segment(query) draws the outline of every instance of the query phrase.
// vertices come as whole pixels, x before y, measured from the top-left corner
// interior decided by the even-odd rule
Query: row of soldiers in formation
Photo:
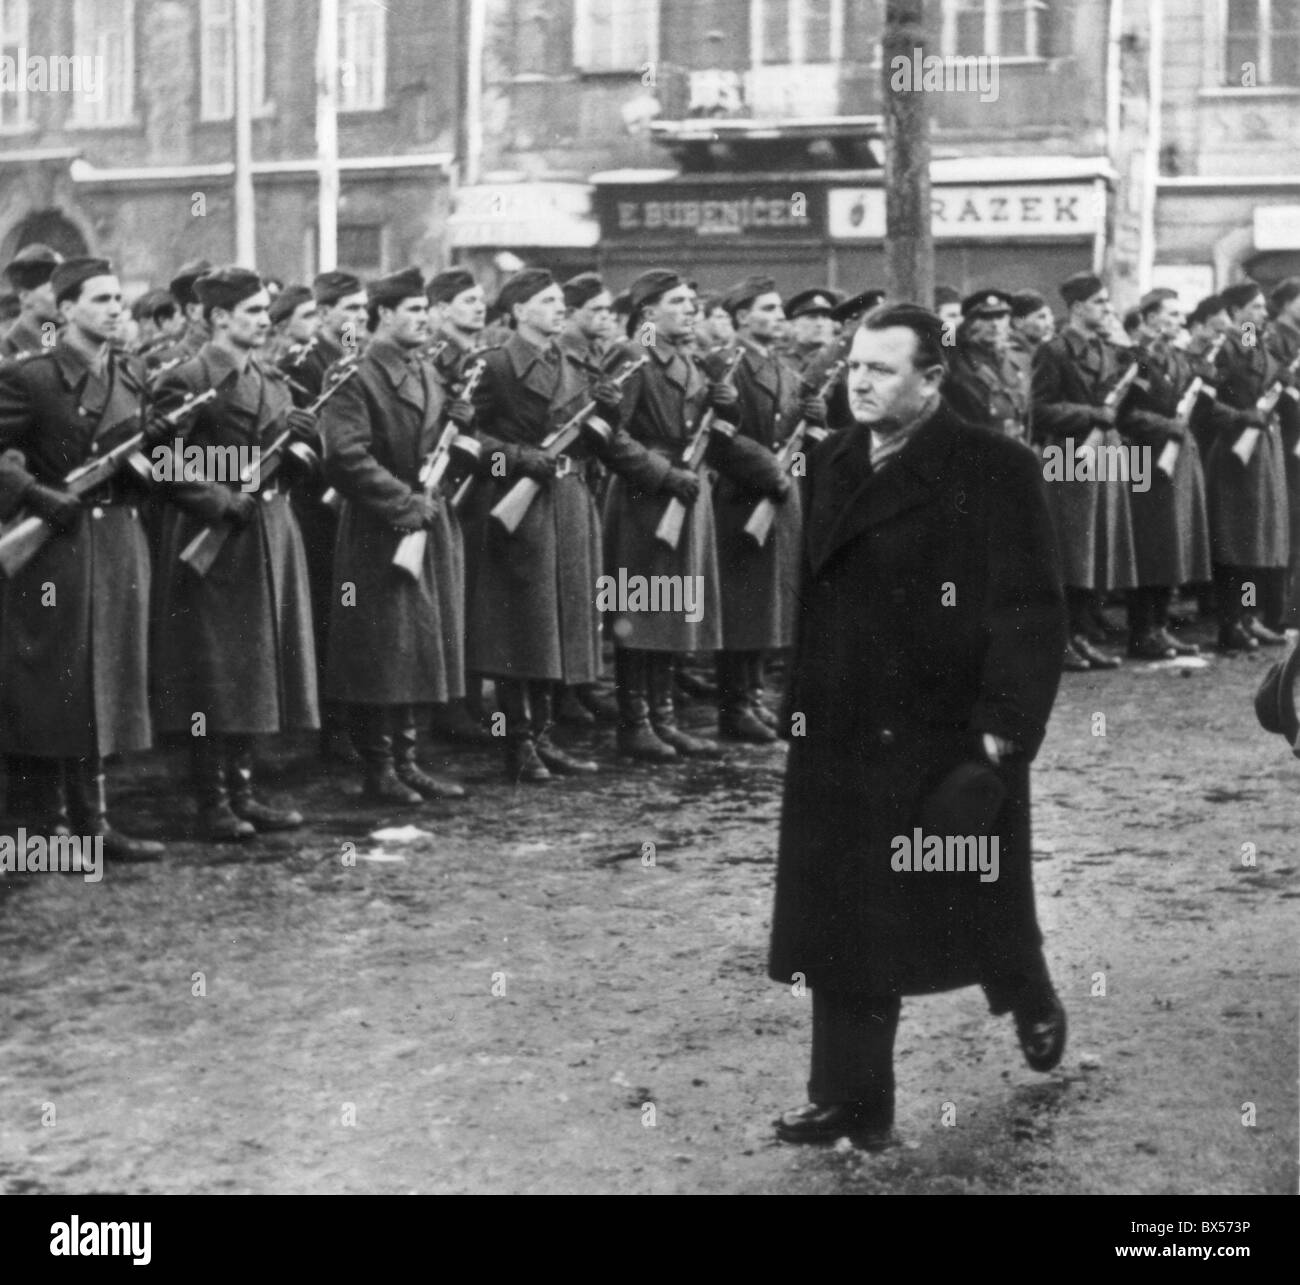
[[[771,277],[751,276],[711,301],[671,269],[643,272],[617,300],[592,273],[561,284],[543,269],[519,271],[500,288],[492,340],[484,291],[464,268],[424,277],[414,268],[365,283],[342,271],[272,294],[253,271],[192,263],[170,283],[184,332],[141,337],[142,356],[122,352],[121,290],[109,262],[29,250],[6,269],[23,302],[0,373],[0,519],[57,534],[7,574],[0,597],[0,722],[12,807],[52,834],[74,825],[120,858],[156,857],[158,848],[108,824],[103,758],[148,748],[156,731],[187,736],[202,835],[216,841],[301,825],[302,816],[256,797],[254,738],[323,725],[323,750],[362,764],[364,797],[387,805],[463,795],[461,786],[423,770],[417,756],[422,710],[444,736],[504,745],[506,772],[517,782],[598,770],[553,740],[555,718],[615,718],[620,752],[652,763],[720,753],[715,742],[686,732],[677,717],[680,656],[714,654],[721,736],[770,742],[777,718],[764,702],[764,658],[794,641],[801,540],[800,452],[849,422],[839,329],[884,298],[877,290],[846,300],[818,287],[784,303]],[[1159,659],[1191,650],[1167,631],[1170,594],[1181,585],[1219,580],[1220,646],[1242,650],[1278,640],[1287,609],[1286,578],[1296,424],[1290,399],[1272,394],[1290,381],[1300,344],[1300,281],[1274,290],[1272,324],[1261,289],[1247,282],[1197,306],[1186,335],[1176,296],[1158,291],[1141,301],[1138,343],[1120,349],[1104,283],[1082,273],[1062,284],[1066,317],[1060,333],[1042,296],[983,289],[960,301],[944,394],[966,419],[1048,449],[1150,447],[1162,462],[1145,492],[1077,470],[1049,484],[1072,615],[1067,668],[1110,668],[1099,607],[1111,591],[1128,591],[1131,654]],[[89,490],[69,480],[141,433],[146,455],[183,434],[187,447],[260,449],[258,479],[104,469]],[[600,608],[600,577],[620,585],[697,586],[698,610],[619,599]],[[599,691],[603,635],[614,642],[615,709]],[[499,710],[486,731],[482,684],[491,679]],[[278,330],[279,361],[259,359]],[[766,503],[766,535],[751,528]]]

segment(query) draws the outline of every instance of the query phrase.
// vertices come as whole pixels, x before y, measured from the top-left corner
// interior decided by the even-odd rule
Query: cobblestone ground
[[[1072,1024],[1065,1061],[1046,1077],[1024,1067],[1009,1018],[991,1018],[977,989],[905,1001],[898,1045],[900,1147],[883,1155],[782,1146],[771,1139],[771,1118],[803,1100],[810,1003],[763,976],[784,748],[731,748],[724,763],[610,771],[592,783],[510,788],[489,753],[433,757],[475,790],[471,800],[391,816],[357,807],[348,775],[317,776],[303,742],[268,765],[274,795],[295,800],[312,820],[302,833],[219,850],[188,841],[189,806],[174,784],[178,758],[158,753],[113,775],[119,815],[141,832],[176,840],[158,866],[111,867],[97,886],[74,876],[9,875],[0,899],[0,1192],[1037,1192],[1248,1193],[1296,1190],[1298,762],[1256,724],[1250,700],[1267,658],[1215,659],[1198,671],[1131,665],[1117,673],[1067,676],[1035,775],[1035,875],[1049,958]],[[422,834],[385,843],[368,837],[382,825],[416,825]],[[584,738],[611,765],[611,732]],[[1242,865],[1242,844],[1258,847],[1255,867]]]

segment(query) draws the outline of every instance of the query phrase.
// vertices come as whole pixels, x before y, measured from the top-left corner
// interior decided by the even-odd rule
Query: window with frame
[[[838,63],[843,58],[844,0],[751,0],[750,20],[751,56],[754,65],[796,65]]]
[[[358,275],[367,276],[381,273],[383,269],[383,227],[375,224],[339,224],[337,230],[337,262]]]
[[[78,125],[115,125],[131,123],[134,109],[134,0],[75,0],[73,13],[74,29],[74,52],[77,57],[92,59],[95,92],[77,94],[73,117]]]
[[[1225,12],[1223,84],[1235,86],[1300,85],[1300,0],[1223,0]]]
[[[29,0],[0,0],[0,57],[12,60],[15,78],[25,78],[26,70],[18,61],[29,44]],[[28,94],[0,91],[0,130],[16,130],[25,128],[30,122]]]
[[[994,55],[1006,58],[1040,59],[1046,56],[1048,23],[1050,18],[1049,5],[1043,0],[944,0],[942,45],[946,54],[959,56]]]
[[[200,95],[200,115],[203,120],[228,120],[234,115],[235,85],[234,73],[235,27],[234,16],[235,0],[202,0],[200,47],[201,86]],[[259,114],[266,112],[266,73],[265,0],[250,0],[253,112]]]
[[[340,112],[381,110],[385,107],[386,82],[386,10],[374,0],[339,0],[339,47],[340,79],[338,105]]]
[[[574,65],[584,72],[640,72],[644,66],[657,60],[659,39],[659,0],[575,0],[574,25]]]

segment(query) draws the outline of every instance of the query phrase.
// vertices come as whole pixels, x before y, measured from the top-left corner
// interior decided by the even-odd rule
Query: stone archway
[[[58,209],[49,209],[27,215],[11,231],[5,239],[3,258],[5,263],[27,245],[34,243],[42,243],[51,247],[67,258],[85,256],[89,252],[85,237],[79,227]]]

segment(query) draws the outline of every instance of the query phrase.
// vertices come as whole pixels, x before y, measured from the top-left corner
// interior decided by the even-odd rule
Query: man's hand
[[[735,406],[739,400],[739,394],[733,385],[725,381],[709,382],[707,395],[709,404],[716,410]]]
[[[307,438],[314,437],[318,431],[316,415],[304,408],[293,408],[287,414],[287,426],[296,435]]]
[[[800,403],[800,415],[803,420],[812,425],[825,425],[827,416],[827,405],[825,399],[817,395],[803,397]]]
[[[555,474],[555,466],[550,456],[544,451],[535,447],[522,446],[517,448],[515,470],[519,475],[543,482]]]
[[[472,426],[474,421],[474,408],[472,402],[464,399],[456,399],[449,404],[446,410],[446,417],[448,421],[456,424],[459,429],[466,430]]]
[[[617,418],[621,411],[622,394],[620,389],[611,378],[601,378],[592,389],[592,397],[598,409],[607,417]]]
[[[81,509],[80,501],[67,491],[46,486],[34,481],[27,489],[23,497],[26,504],[32,511],[46,521],[51,528],[61,533],[71,530],[77,523]]]
[[[696,473],[690,470],[679,468],[671,468],[664,478],[661,488],[670,495],[685,504],[691,504],[697,499],[700,491],[700,480]]]
[[[177,427],[169,423],[161,413],[153,412],[146,419],[144,430],[144,446],[149,449],[162,444],[166,444],[178,434]]]
[[[242,491],[232,491],[227,509],[224,515],[225,519],[239,531],[249,525],[257,513],[257,498],[254,494]]]
[[[996,766],[1001,764],[1004,759],[1019,752],[1019,747],[1014,742],[992,734],[985,733],[982,738],[982,742],[985,753],[991,763]]]
[[[415,493],[412,497],[412,504],[408,511],[393,521],[392,525],[399,531],[408,533],[427,529],[432,526],[438,512],[438,506],[435,500],[421,493]]]

